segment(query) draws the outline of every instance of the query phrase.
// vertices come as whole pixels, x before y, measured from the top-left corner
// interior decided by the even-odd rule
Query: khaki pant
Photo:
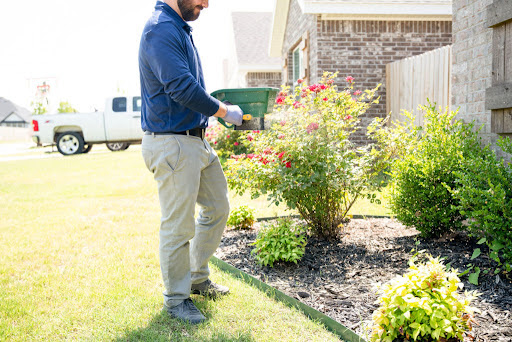
[[[229,213],[229,206],[226,180],[216,153],[206,141],[198,137],[182,135],[144,135],[142,142],[142,154],[146,165],[153,174],[157,183],[162,216],[160,228],[160,262],[164,285],[164,304],[169,307],[176,306],[190,296],[191,284],[198,284],[208,279],[209,274],[208,261],[219,245]],[[194,219],[196,203],[199,204],[200,210],[197,220]]]

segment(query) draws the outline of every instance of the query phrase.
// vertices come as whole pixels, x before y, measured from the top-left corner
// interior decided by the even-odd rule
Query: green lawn
[[[162,310],[162,285],[158,260],[158,230],[160,213],[155,183],[143,164],[139,148],[117,153],[106,152],[69,157],[0,162],[0,318],[0,341],[51,341],[60,340],[107,341],[337,341],[336,337],[297,312],[271,300],[257,290],[215,269],[212,276],[213,280],[230,286],[232,294],[220,300],[212,301],[194,297],[200,308],[210,320],[206,323],[193,327],[171,320]],[[247,203],[256,208],[260,216],[284,215],[284,209],[269,207],[265,200]],[[232,205],[243,204],[247,199],[232,197]]]

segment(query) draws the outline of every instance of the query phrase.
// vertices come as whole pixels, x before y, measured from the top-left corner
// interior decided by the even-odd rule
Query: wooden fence
[[[436,107],[450,107],[451,101],[451,81],[452,47],[450,45],[419,55],[388,64],[386,67],[386,99],[387,113],[391,113],[391,120],[403,120],[403,116],[399,115],[402,110],[406,110],[415,114],[416,118],[416,125],[423,125],[423,113],[418,110],[418,105],[427,105],[427,99],[436,104]]]
[[[491,110],[491,128],[492,132],[500,134],[512,134],[512,2],[509,0],[494,0],[494,2],[487,7],[487,26],[493,29],[492,52],[493,57],[492,70],[492,84],[491,88],[486,89],[486,109]]]

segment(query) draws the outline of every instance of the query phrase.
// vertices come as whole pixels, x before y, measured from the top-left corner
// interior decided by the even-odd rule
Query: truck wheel
[[[84,142],[83,138],[81,134],[77,132],[64,132],[58,136],[57,141],[57,148],[60,153],[66,156],[71,155],[82,153],[84,149]]]
[[[114,152],[117,151],[121,151],[127,149],[129,145],[129,143],[118,142],[114,142],[112,143],[107,143],[106,145],[108,149]]]
[[[80,153],[88,153],[92,148],[93,144],[85,144],[82,152]]]

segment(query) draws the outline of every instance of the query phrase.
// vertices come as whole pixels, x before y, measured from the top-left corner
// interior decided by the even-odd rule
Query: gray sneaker
[[[171,308],[164,306],[167,311],[171,317],[179,319],[187,322],[194,325],[205,321],[206,319],[204,315],[199,311],[190,298],[186,298],[181,304]]]
[[[209,279],[199,284],[192,284],[191,289],[191,293],[209,297],[214,298],[220,296],[225,295],[229,293],[229,288],[215,283],[214,283]]]

